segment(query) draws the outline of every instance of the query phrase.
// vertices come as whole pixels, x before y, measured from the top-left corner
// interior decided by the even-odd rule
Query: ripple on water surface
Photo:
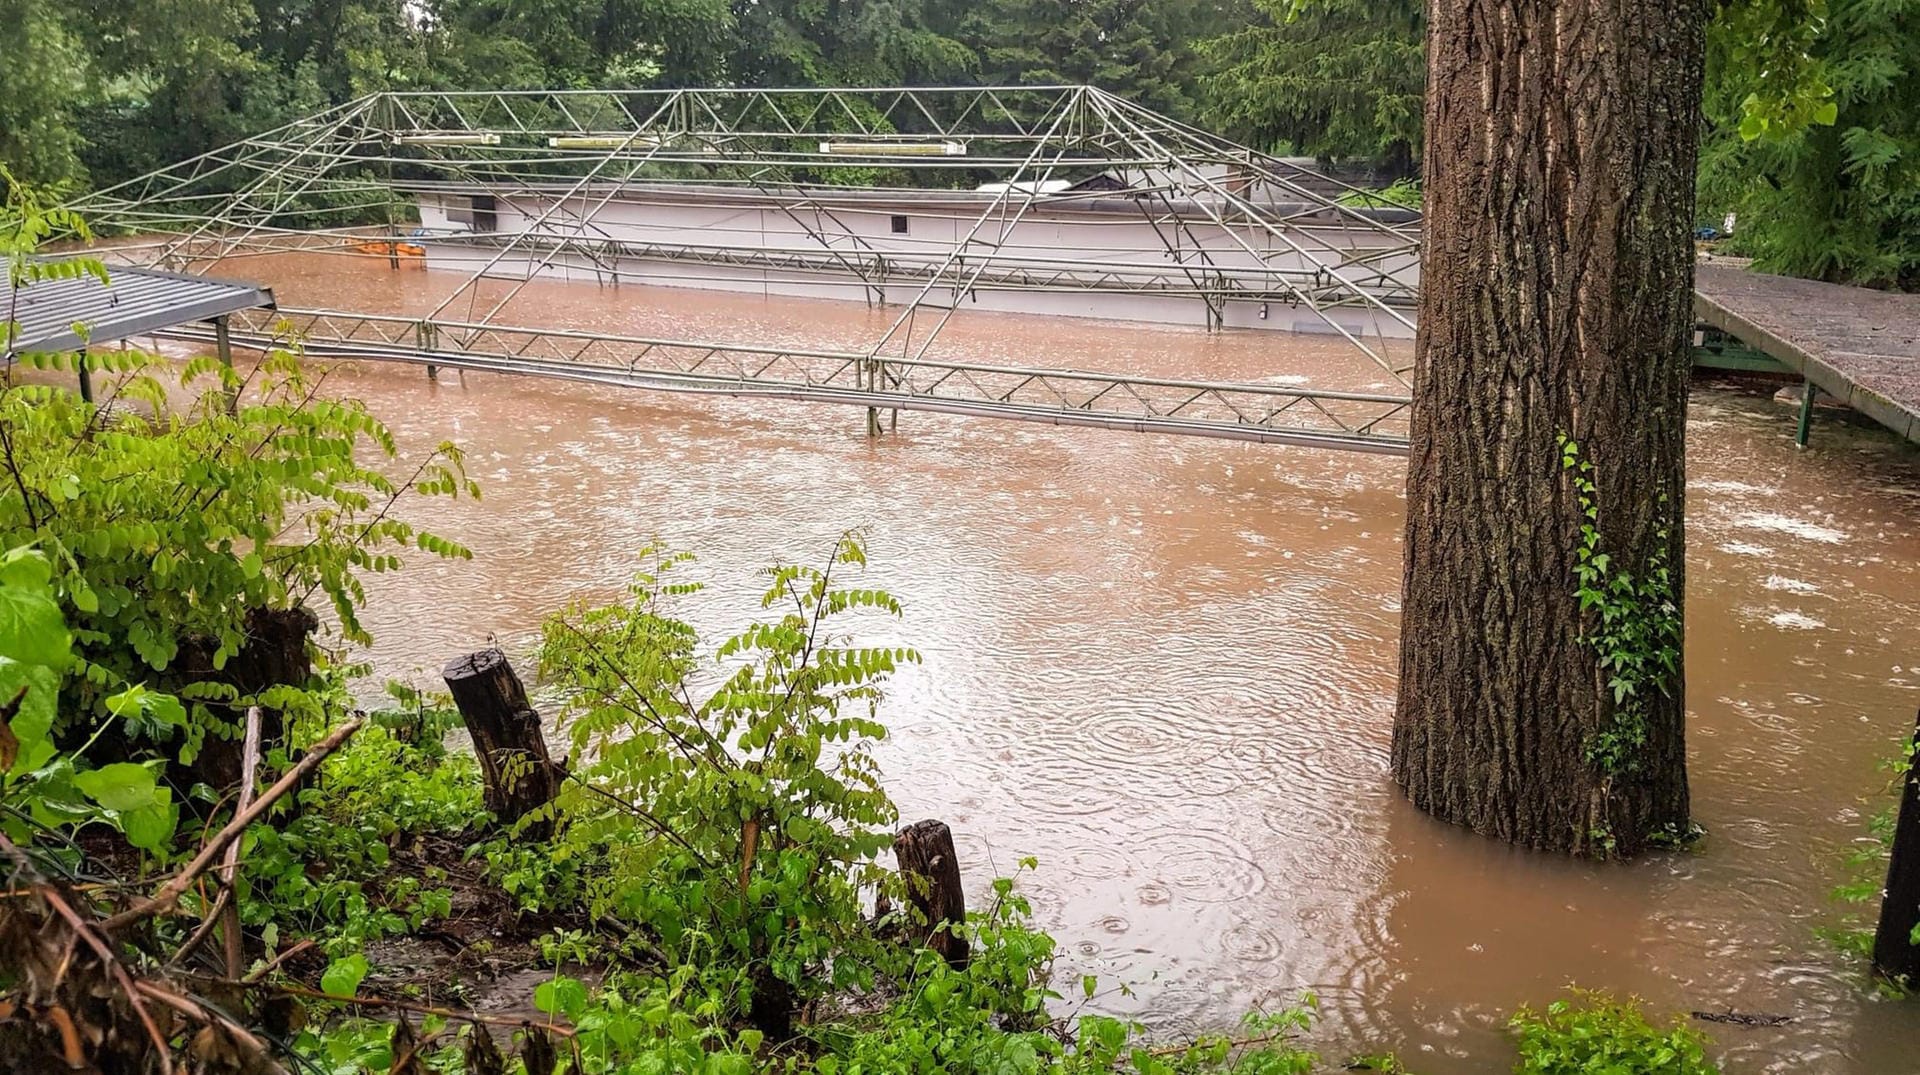
[[[1735,1071],[1912,1071],[1920,1030],[1900,1008],[1866,1000],[1850,965],[1810,939],[1887,745],[1911,726],[1920,635],[1920,497],[1920,467],[1873,433],[1834,423],[1804,453],[1792,447],[1790,420],[1762,396],[1698,389],[1689,446],[1688,679],[1695,811],[1713,832],[1679,874],[1658,864],[1592,871],[1499,850],[1411,812],[1385,776],[1395,672],[1403,473],[1398,460],[903,414],[899,434],[868,442],[855,411],[630,395],[482,377],[441,381],[370,369],[338,373],[328,388],[367,399],[413,453],[450,437],[470,444],[488,494],[481,504],[423,503],[417,518],[476,550],[472,564],[419,564],[369,581],[380,669],[428,669],[493,635],[523,647],[541,616],[573,596],[615,597],[639,547],[657,539],[701,554],[691,573],[716,585],[688,610],[703,630],[732,630],[756,610],[754,569],[774,559],[817,559],[845,527],[868,526],[874,561],[866,579],[904,598],[905,622],[861,627],[920,647],[928,663],[903,674],[880,714],[896,731],[878,753],[905,816],[950,819],[972,890],[1033,854],[1041,866],[1019,882],[1062,941],[1062,965],[1136,987],[1098,1002],[1170,1029],[1230,1024],[1238,1009],[1322,993],[1327,1051],[1398,1047],[1424,1075],[1471,1075],[1510,1064],[1499,1023],[1518,1002],[1544,1000],[1569,979],[1639,993],[1662,1010],[1782,1005],[1798,1017],[1790,1028],[1716,1033]],[[1219,378],[1298,375],[1327,386],[1369,381],[1336,343],[1255,333],[1160,333],[1087,323],[962,315],[944,357],[1048,354],[1064,365]],[[669,325],[758,339],[868,339],[879,312],[735,296],[533,286],[518,301],[551,318],[657,336]],[[300,304],[302,286],[330,299],[430,308],[437,274],[347,280],[332,268],[287,279],[282,302]],[[275,262],[259,258],[243,270],[274,284]]]

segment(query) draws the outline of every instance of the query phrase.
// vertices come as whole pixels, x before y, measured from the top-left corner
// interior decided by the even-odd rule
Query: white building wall
[[[604,191],[571,198],[563,205],[524,196],[498,198],[495,213],[500,234],[524,233],[546,212],[538,231],[586,245],[622,244],[623,253],[549,255],[537,242],[509,252],[494,272],[654,285],[903,304],[919,298],[925,283],[909,270],[935,268],[952,256],[964,267],[968,249],[998,249],[994,272],[1019,266],[1036,275],[1067,269],[1083,279],[1098,271],[1142,282],[1184,266],[1194,275],[1267,265],[1311,275],[1323,264],[1304,251],[1385,249],[1399,243],[1391,234],[1339,227],[1290,229],[1280,239],[1261,228],[1219,226],[1203,216],[1180,227],[1122,213],[1038,204],[1019,215],[1017,204],[986,216],[992,197],[903,192],[898,200],[860,197],[821,208],[781,208],[769,198],[637,189],[595,208]],[[1130,292],[1010,290],[984,285],[961,297],[968,308],[1189,325],[1205,325],[1207,306],[1198,296]],[[466,227],[448,219],[447,205],[465,206],[461,196],[426,194],[420,198],[421,233],[431,267],[470,272],[498,253],[498,247],[459,240]],[[1334,332],[1320,313],[1285,301],[1231,299],[1221,313],[1228,327]],[[1407,336],[1406,325],[1369,305],[1356,305],[1330,313],[1350,333],[1371,336]],[[768,257],[790,252],[812,263],[802,267],[714,264],[672,257],[676,247]],[[1417,259],[1400,253],[1386,263],[1404,278],[1417,280]],[[926,296],[933,305],[951,302],[950,288],[938,288]],[[858,261],[868,280],[837,263],[835,255]],[[906,217],[907,234],[893,232],[893,217]],[[1177,262],[1166,246],[1170,238],[1183,257]],[[976,242],[955,248],[971,234]]]

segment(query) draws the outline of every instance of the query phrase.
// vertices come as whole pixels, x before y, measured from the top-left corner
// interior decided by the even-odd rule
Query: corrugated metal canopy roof
[[[0,322],[11,318],[20,328],[8,353],[75,351],[91,343],[110,342],[186,323],[208,320],[245,309],[276,306],[271,289],[257,285],[139,268],[108,266],[109,282],[104,285],[93,275],[30,282],[11,294],[0,288]],[[87,327],[84,338],[72,329],[76,322]]]

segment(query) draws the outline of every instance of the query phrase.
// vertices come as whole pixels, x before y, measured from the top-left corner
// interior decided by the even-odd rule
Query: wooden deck
[[[1698,319],[1775,358],[1821,392],[1870,417],[1911,442],[1920,443],[1920,295],[1887,292],[1756,273],[1727,266],[1704,263],[1697,266],[1695,308]]]

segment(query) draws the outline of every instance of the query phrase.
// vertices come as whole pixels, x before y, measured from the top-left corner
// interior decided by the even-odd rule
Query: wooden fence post
[[[1913,943],[1913,931],[1920,923],[1920,768],[1912,767],[1913,758],[1908,758],[1909,767],[1902,780],[1902,792],[1892,844],[1883,901],[1873,947],[1873,963],[1876,970],[1890,977],[1920,981],[1920,946]],[[1920,736],[1920,717],[1916,717],[1916,736]]]
[[[925,920],[928,931],[926,944],[956,968],[965,967],[969,957],[969,945],[959,928],[965,923],[965,904],[960,871],[951,831],[947,825],[937,820],[922,820],[900,831],[894,841],[894,849],[910,902]]]
[[[537,712],[529,706],[524,687],[501,650],[485,649],[450,660],[441,673],[472,737],[484,779],[486,807],[503,822],[511,824],[555,798],[563,775],[550,758]],[[550,836],[551,826],[543,821],[529,825],[528,833],[538,840]]]

